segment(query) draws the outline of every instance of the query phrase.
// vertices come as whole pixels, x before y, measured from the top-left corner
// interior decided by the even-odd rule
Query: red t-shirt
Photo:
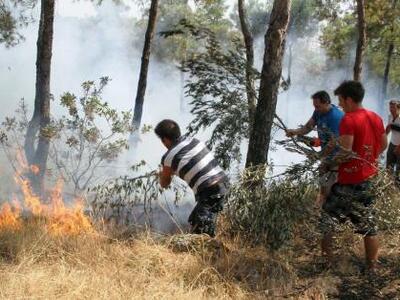
[[[366,180],[377,172],[377,159],[380,153],[381,145],[381,137],[385,132],[382,119],[374,112],[363,109],[359,109],[353,112],[346,113],[341,122],[339,128],[339,135],[351,135],[354,137],[352,151],[356,153],[358,157],[339,165],[338,182],[341,184],[356,184]]]

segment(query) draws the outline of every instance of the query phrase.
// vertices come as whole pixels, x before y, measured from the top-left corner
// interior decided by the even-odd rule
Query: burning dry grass
[[[362,251],[354,246],[358,239],[352,234],[342,234],[338,241],[340,262],[336,269],[327,271],[318,261],[319,253],[316,234],[307,226],[293,231],[294,243],[285,250],[269,253],[265,244],[250,246],[243,237],[233,237],[232,232],[224,231],[229,229],[228,222],[222,218],[219,226],[220,236],[216,239],[195,235],[156,236],[145,231],[129,237],[117,231],[118,239],[110,232],[95,229],[84,214],[80,205],[65,207],[61,198],[61,184],[56,185],[47,204],[42,203],[31,192],[25,181],[20,181],[24,201],[3,205],[0,212],[0,298],[9,299],[43,298],[48,299],[205,299],[213,298],[224,299],[326,299],[327,295],[339,298],[363,295],[363,299],[379,293],[390,296],[397,295],[396,284],[400,270],[398,247],[400,235],[391,233],[384,234],[382,238],[382,263],[386,273],[381,280],[370,282],[364,279],[360,271]],[[389,223],[394,224],[398,215],[394,213]],[[28,210],[29,214],[22,214],[23,210]],[[397,204],[389,199],[387,203]],[[277,228],[282,223],[275,223]]]
[[[232,242],[229,249],[223,245],[217,250],[215,240],[203,237],[182,235],[182,239],[187,239],[192,246],[177,252],[176,239],[155,237],[147,233],[142,233],[134,238],[115,239],[95,230],[88,218],[83,213],[82,206],[78,204],[70,207],[65,206],[62,197],[62,183],[58,183],[49,194],[47,201],[43,201],[33,193],[27,181],[18,174],[15,179],[21,190],[20,199],[4,204],[0,209],[0,298],[13,299],[37,298],[52,299],[56,298],[73,299],[165,299],[250,298],[264,298],[271,288],[276,288],[280,294],[283,285],[293,282],[294,274],[286,264],[271,258],[261,248],[254,253],[246,248],[239,248]]]
[[[78,200],[70,207],[65,206],[62,196],[62,191],[63,185],[62,181],[58,181],[49,194],[49,199],[48,203],[43,203],[40,198],[33,193],[30,187],[28,180],[24,179],[16,174],[15,179],[16,183],[20,186],[22,194],[22,200],[16,198],[13,201],[4,203],[0,208],[0,229],[13,231],[21,228],[24,218],[28,216],[43,220],[43,224],[48,232],[54,235],[76,235],[82,232],[88,232],[93,230],[90,220],[84,215],[82,201]]]
[[[0,298],[17,299],[33,298],[56,299],[207,299],[211,298],[226,299],[260,299],[285,294],[285,289],[292,285],[296,277],[290,265],[281,258],[273,258],[267,254],[263,248],[247,248],[239,245],[237,241],[224,241],[223,250],[208,238],[202,238],[182,235],[179,239],[186,239],[194,246],[189,249],[176,249],[176,239],[167,237],[154,237],[147,233],[123,241],[110,238],[104,235],[87,233],[73,236],[56,236],[49,234],[40,219],[25,220],[19,231],[0,231]]]
[[[342,254],[340,264],[333,270],[327,270],[318,260],[318,250],[300,241],[294,253],[284,253],[273,255],[267,252],[264,247],[249,247],[242,243],[242,239],[228,239],[220,236],[217,241],[203,236],[182,235],[161,237],[146,232],[127,239],[115,239],[100,233],[82,233],[78,235],[53,235],[47,230],[43,219],[39,218],[24,219],[20,230],[0,230],[0,299],[24,299],[28,298],[59,299],[208,299],[212,298],[225,299],[327,299],[327,294],[334,298],[352,295],[372,296],[381,291],[388,295],[397,295],[396,284],[399,272],[398,245],[400,236],[382,236],[382,265],[385,273],[381,279],[370,281],[360,274],[359,267],[363,265],[361,249],[354,247],[359,238],[352,234],[343,236],[340,250]]]
[[[396,275],[399,271],[398,247],[400,235],[382,235],[382,264],[387,274],[379,281],[370,282],[364,278],[359,269],[362,264],[362,251],[354,245],[360,244],[359,237],[349,232],[341,235],[340,243],[341,261],[337,268],[328,271],[318,260],[317,240],[306,241],[299,237],[291,251],[273,255],[262,246],[251,247],[243,243],[243,238],[227,238],[224,234],[216,239],[195,235],[156,236],[147,232],[126,238],[113,238],[111,234],[93,231],[76,234],[53,235],[47,228],[47,220],[41,217],[22,218],[20,228],[11,230],[3,228],[0,232],[0,299],[24,299],[28,298],[59,299],[208,299],[212,298],[225,299],[327,299],[327,293],[334,298],[352,295],[351,292],[366,296],[375,294],[382,290],[387,295],[396,295]]]

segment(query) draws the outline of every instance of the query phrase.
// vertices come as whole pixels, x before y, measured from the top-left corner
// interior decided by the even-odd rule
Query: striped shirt
[[[174,174],[178,176],[186,182],[191,187],[195,194],[216,183],[227,180],[227,176],[205,144],[194,138],[185,137],[181,137],[176,144],[171,147],[163,156],[161,162],[162,166],[169,167],[173,170]]]

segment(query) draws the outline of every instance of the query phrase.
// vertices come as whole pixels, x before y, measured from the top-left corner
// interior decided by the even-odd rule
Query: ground
[[[73,236],[53,236],[35,222],[26,222],[18,231],[2,230],[0,236],[0,299],[11,299],[42,298],[81,299],[208,299],[212,298],[225,299],[400,299],[400,236],[386,233],[382,236],[381,268],[375,277],[363,273],[361,239],[346,232],[338,241],[338,261],[335,267],[328,269],[319,256],[318,241],[315,237],[298,238],[293,248],[274,254],[270,253],[262,246],[252,247],[241,242],[239,237],[234,238],[221,235],[214,239],[202,236],[184,234],[171,236],[154,235],[148,232],[117,236],[100,230]]]
[[[380,238],[382,247],[380,253],[380,263],[376,274],[367,273],[365,269],[362,237],[353,235],[351,232],[345,232],[344,236],[339,239],[336,254],[337,258],[335,264],[331,267],[327,267],[326,263],[319,255],[318,243],[308,243],[308,251],[303,256],[299,256],[296,260],[295,265],[299,279],[310,284],[319,284],[325,287],[326,296],[330,299],[400,299],[400,253],[399,249],[400,237],[398,234],[383,233]]]

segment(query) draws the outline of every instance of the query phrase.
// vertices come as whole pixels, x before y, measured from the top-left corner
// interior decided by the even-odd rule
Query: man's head
[[[400,101],[395,99],[391,99],[393,100],[390,100],[389,104],[389,108],[390,112],[393,116],[398,115],[400,111]]]
[[[361,106],[364,96],[365,90],[363,86],[360,82],[356,81],[348,80],[350,81],[345,81],[341,83],[339,87],[333,92],[339,99],[339,104],[345,112],[349,112],[353,111],[357,109]]]
[[[172,147],[173,144],[175,144],[181,135],[180,129],[178,124],[174,121],[169,119],[165,119],[158,123],[154,130],[156,134],[161,140],[162,142],[168,149]]]
[[[329,94],[325,91],[319,91],[317,92],[311,96],[315,110],[319,112],[320,113],[326,113],[330,110],[331,106],[331,100]]]

